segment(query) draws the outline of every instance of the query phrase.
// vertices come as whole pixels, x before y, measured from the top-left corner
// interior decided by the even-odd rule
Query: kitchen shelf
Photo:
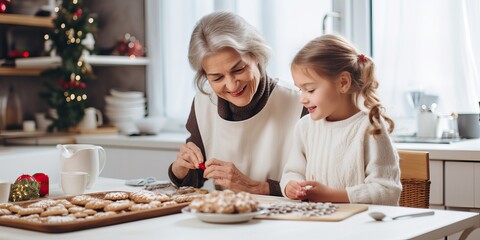
[[[54,17],[40,17],[24,15],[14,14],[0,14],[0,24],[12,25],[25,26],[36,27],[53,28],[54,26],[53,21]]]
[[[61,62],[61,58],[57,56],[55,57],[35,57],[20,59],[16,59],[16,67],[0,67],[0,76],[38,76],[43,70],[60,66]],[[84,57],[86,59],[84,60],[93,66],[145,66],[149,64],[149,59],[145,57],[138,57],[132,58],[125,56],[112,56],[94,55]]]
[[[0,67],[0,76],[37,76],[45,69],[33,68],[24,68],[20,69],[13,67]]]

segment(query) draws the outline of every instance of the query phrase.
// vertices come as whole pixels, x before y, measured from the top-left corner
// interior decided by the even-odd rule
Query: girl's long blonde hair
[[[381,133],[381,117],[389,124],[388,131],[390,134],[393,130],[394,124],[393,120],[384,114],[384,110],[376,93],[379,84],[374,73],[374,63],[372,59],[362,54],[359,54],[355,47],[342,37],[335,35],[324,35],[311,41],[300,50],[292,61],[292,67],[297,66],[305,67],[312,70],[317,74],[328,79],[334,79],[345,71],[350,74],[352,82],[349,91],[353,98],[357,104],[360,96],[364,97],[364,105],[369,111],[369,120],[373,127],[369,133],[376,135]]]

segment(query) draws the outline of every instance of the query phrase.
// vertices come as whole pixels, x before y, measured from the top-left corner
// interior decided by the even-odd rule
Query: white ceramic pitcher
[[[88,144],[70,144],[62,145],[58,144],[57,147],[60,151],[61,172],[88,172],[89,178],[87,185],[87,189],[91,188],[102,171],[105,165],[106,161],[106,152],[102,147],[94,145]]]
[[[94,130],[96,129],[103,124],[103,119],[101,111],[95,108],[91,107],[84,109],[84,111],[85,115],[79,123],[78,128],[82,130]]]

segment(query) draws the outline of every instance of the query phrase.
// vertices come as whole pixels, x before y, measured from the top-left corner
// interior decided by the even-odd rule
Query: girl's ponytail
[[[361,54],[358,61],[360,76],[360,81],[363,82],[362,86],[360,90],[360,94],[364,97],[364,105],[369,111],[369,120],[373,127],[373,128],[370,132],[371,134],[376,135],[381,133],[381,116],[388,124],[388,132],[391,133],[394,128],[394,124],[393,120],[384,114],[384,109],[380,102],[380,100],[376,93],[378,86],[379,85],[374,73],[374,63],[371,58],[364,56],[366,55]]]

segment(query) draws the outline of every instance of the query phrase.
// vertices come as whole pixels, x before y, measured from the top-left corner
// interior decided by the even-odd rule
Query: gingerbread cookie
[[[162,193],[158,193],[155,198],[155,200],[162,202],[170,201],[172,199],[167,195]]]
[[[8,209],[12,206],[14,205],[11,203],[0,203],[0,209]]]
[[[156,208],[156,206],[151,204],[139,203],[140,204],[135,204],[130,207],[129,206],[129,210],[134,211],[146,210]]]
[[[129,198],[129,194],[125,192],[109,192],[111,193],[107,193],[104,198],[106,200],[115,200],[113,201],[120,200],[125,200]]]
[[[1,209],[0,210],[0,216],[6,215],[10,215],[11,213],[11,211],[7,209],[3,208]]]
[[[13,205],[8,208],[11,212],[16,213],[22,209],[24,208],[18,205]]]
[[[49,207],[57,205],[57,201],[52,199],[45,199],[28,205],[28,207],[33,208],[41,208],[45,209]]]
[[[184,186],[186,187],[181,187],[177,190],[176,194],[183,194],[194,193],[196,191],[195,188],[188,186]]]
[[[68,210],[62,205],[57,205],[59,206],[55,206],[47,208],[47,210],[41,213],[41,217],[56,216],[66,215],[68,214]]]
[[[57,205],[62,205],[66,208],[70,208],[74,206],[74,204],[73,204],[69,201],[65,199],[60,199],[58,200],[57,201]]]
[[[70,200],[72,204],[84,206],[91,200],[96,199],[92,197],[87,195],[79,195],[74,197]]]
[[[145,190],[141,190],[133,193],[130,195],[130,199],[134,201],[136,203],[149,203],[152,201],[156,200],[156,194],[150,191]]]
[[[68,207],[68,212],[71,213],[75,213],[84,211],[86,209],[83,207],[77,206],[73,206],[69,208]]]
[[[113,201],[107,200],[97,199],[93,199],[91,200],[85,204],[85,208],[87,209],[91,209],[96,210],[102,209],[106,206],[112,202]]]
[[[35,207],[37,208],[32,208],[26,207],[28,208],[23,208],[19,210],[18,210],[17,214],[21,216],[35,214],[39,214],[43,212],[44,210],[43,208]]]
[[[106,212],[111,211],[119,211],[127,209],[134,204],[134,203],[129,200],[118,200],[120,201],[113,202],[104,207],[104,211]]]

